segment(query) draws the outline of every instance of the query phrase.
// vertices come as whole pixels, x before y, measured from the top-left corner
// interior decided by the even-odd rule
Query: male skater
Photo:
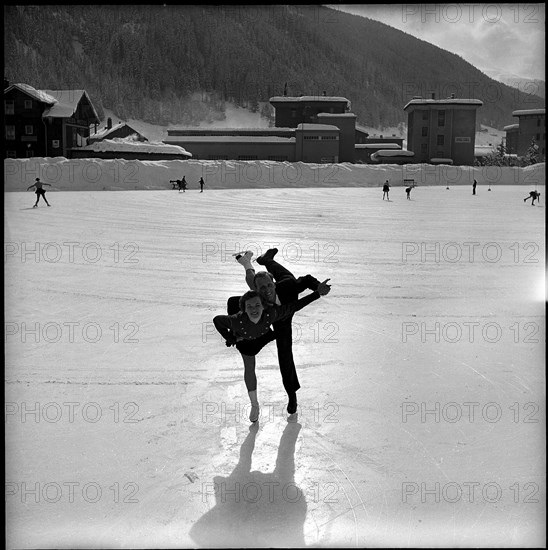
[[[277,247],[268,250],[256,259],[257,263],[266,267],[269,272],[260,272],[256,273],[251,264],[252,251],[236,255],[236,259],[246,270],[246,281],[250,289],[257,290],[266,303],[281,305],[289,303],[298,299],[298,295],[306,289],[317,291],[320,282],[311,275],[297,278],[288,270],[275,261],[274,257],[278,251]],[[272,324],[276,338],[279,364],[283,384],[288,396],[287,412],[293,415],[297,409],[297,399],[296,392],[300,387],[292,352],[292,315],[287,318],[276,322]],[[232,297],[228,301],[236,300],[240,297]],[[326,295],[330,289],[328,284]]]
[[[534,205],[536,199],[540,204],[540,193],[535,190],[530,192],[528,197],[524,198],[524,202],[526,202],[528,199],[532,199],[532,201],[531,205]]]

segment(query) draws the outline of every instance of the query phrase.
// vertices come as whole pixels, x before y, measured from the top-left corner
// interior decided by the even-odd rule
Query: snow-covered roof
[[[100,120],[94,107],[90,99],[85,90],[38,90],[27,84],[17,83],[8,87],[4,92],[4,94],[14,88],[18,89],[41,102],[51,106],[43,111],[42,117],[71,118],[75,112],[82,97],[86,97],[97,120]]]
[[[449,158],[431,158],[430,161],[431,163],[448,164],[453,164],[453,160]]]
[[[519,124],[512,124],[504,127],[503,130],[507,131],[517,129],[515,130],[519,129]]]
[[[179,126],[174,126],[167,129],[168,134],[173,131],[194,132],[204,133],[211,132],[218,134],[225,132],[228,134],[241,132],[250,133],[262,133],[267,132],[270,134],[281,133],[294,132],[295,128],[287,127],[272,127],[252,128],[244,127],[246,128],[238,127],[201,127]]]
[[[83,97],[87,98],[90,105],[97,120],[100,120],[91,101],[85,90],[43,90],[46,94],[55,97],[56,103],[42,114],[43,117],[69,118],[73,116],[78,107],[79,103]]]
[[[31,86],[27,84],[20,83],[16,83],[10,86],[3,92],[6,93],[12,89],[16,88],[33,97],[39,101],[45,103],[49,104],[53,104],[57,102],[56,98],[42,90],[38,90]]]
[[[472,105],[483,106],[483,101],[476,99],[451,98],[445,99],[424,99],[412,99],[405,105],[404,110],[405,110],[411,105]]]
[[[128,152],[154,154],[177,154],[189,157],[193,155],[181,147],[176,145],[169,145],[162,143],[147,143],[131,141],[124,138],[113,138],[115,139],[98,141],[87,146],[78,148],[79,151],[110,152]]]
[[[90,139],[101,139],[105,138],[108,134],[117,130],[121,128],[125,125],[125,123],[119,122],[119,123],[115,125],[110,128],[106,127],[101,129],[95,133],[90,135]]]
[[[357,144],[356,143],[355,148],[367,149],[394,149],[401,150],[401,148],[399,144],[395,143],[369,143],[367,144]]]
[[[101,129],[96,133],[89,135],[90,139],[104,139],[110,134],[126,126],[135,134],[142,135],[138,131],[133,128],[128,124],[124,122],[120,122],[110,128],[106,127]]]
[[[364,127],[360,125],[356,124],[355,126],[355,130],[365,134],[369,135],[370,132]]]
[[[352,117],[356,118],[356,115],[353,113],[318,113],[317,115],[318,119],[320,117],[336,117],[338,118],[343,117],[347,117],[351,118]]]
[[[512,112],[512,115],[515,116],[536,115],[545,115],[545,109],[530,109],[526,110],[517,110]]]
[[[301,123],[297,126],[297,130],[306,131],[340,131],[339,128],[333,125],[322,124],[306,123]]]
[[[260,142],[263,143],[291,143],[296,141],[294,137],[289,138],[273,136],[170,136],[164,140],[164,143],[205,143],[226,143],[230,142],[237,143],[249,143],[251,144]]]
[[[328,96],[319,96],[300,96],[296,97],[284,96],[275,96],[270,98],[270,102],[311,102],[315,101],[322,102],[350,102],[347,98],[342,97]]]
[[[390,156],[406,156],[410,157],[414,156],[415,153],[411,151],[398,149],[397,150],[391,149],[382,149],[373,154],[380,156],[392,157]]]

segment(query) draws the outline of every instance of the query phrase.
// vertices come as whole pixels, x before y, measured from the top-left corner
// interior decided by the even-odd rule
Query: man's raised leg
[[[278,251],[277,247],[268,250],[262,255],[257,258],[257,263],[266,267],[267,271],[274,277],[275,282],[279,282],[287,279],[296,280],[295,276],[286,268],[274,260],[274,257]]]

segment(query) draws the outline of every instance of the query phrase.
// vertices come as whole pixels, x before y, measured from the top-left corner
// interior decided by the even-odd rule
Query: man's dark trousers
[[[300,387],[292,350],[292,322],[293,314],[289,318],[273,323],[273,328],[276,335],[276,339],[279,365],[283,384],[286,391],[289,395],[297,391]],[[315,278],[309,275],[304,276],[297,279],[292,273],[273,259],[264,260],[264,266],[273,277],[276,284],[276,292],[281,304],[285,304],[298,300],[299,293],[304,291],[305,289],[316,290],[319,283]]]

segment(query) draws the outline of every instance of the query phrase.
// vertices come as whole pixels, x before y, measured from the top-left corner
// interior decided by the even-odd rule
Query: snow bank
[[[185,176],[190,188],[198,188],[198,180],[203,176],[207,189],[287,188],[308,187],[379,187],[388,179],[392,186],[404,185],[403,179],[414,179],[417,185],[434,186],[471,185],[476,178],[478,185],[522,185],[531,189],[545,181],[545,162],[527,168],[507,167],[476,167],[420,164],[400,165],[385,164],[379,165],[351,164],[319,164],[266,161],[228,161],[184,160],[142,161],[118,159],[67,159],[63,157],[24,159],[4,159],[4,191],[22,191],[34,182],[36,177],[52,185],[52,190],[151,190],[172,189],[169,181]]]

